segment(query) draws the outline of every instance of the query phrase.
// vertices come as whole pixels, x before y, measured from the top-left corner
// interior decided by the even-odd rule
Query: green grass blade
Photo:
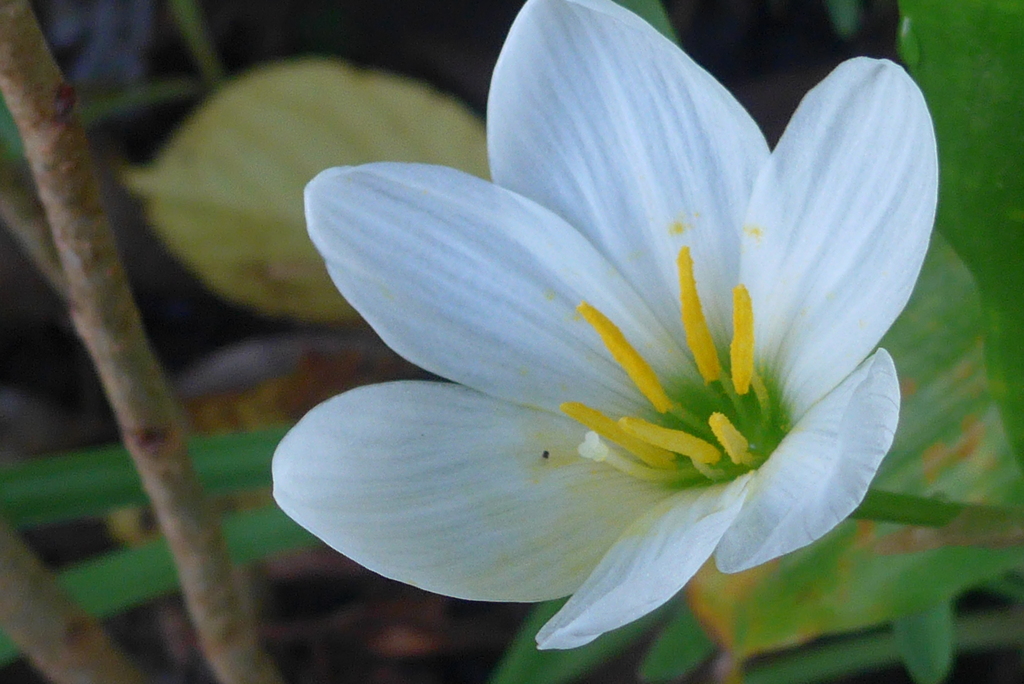
[[[0,510],[13,525],[23,527],[100,514],[117,507],[146,504],[147,500],[127,452],[121,446],[110,446],[35,459],[10,467],[0,468]],[[253,432],[191,438],[189,446],[199,477],[210,494],[216,495],[270,486],[270,464],[274,449],[288,428],[280,427]]]
[[[900,651],[890,630],[870,633],[798,649],[769,658],[754,664],[744,673],[744,684],[808,684],[823,682],[893,666],[900,662]],[[1013,610],[999,609],[960,617],[955,623],[955,644],[957,652],[968,653],[1019,647],[1024,643],[1024,612],[1018,609]]]

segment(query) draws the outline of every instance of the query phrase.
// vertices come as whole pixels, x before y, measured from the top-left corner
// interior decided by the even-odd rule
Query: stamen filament
[[[728,378],[722,380],[719,384],[722,393],[731,402],[737,413],[741,416],[745,415],[746,411],[743,402],[734,385]]]
[[[755,373],[752,378],[752,383],[754,391],[763,412],[763,420],[767,421],[771,416],[770,412],[771,406],[767,389],[763,381],[758,374]]]
[[[721,460],[721,452],[712,444],[683,431],[662,427],[634,417],[622,417],[618,423],[624,431],[653,445],[663,448],[690,458],[694,463],[713,464]]]
[[[752,303],[749,293],[743,284],[739,284],[733,290],[733,338],[730,348],[731,372],[734,386],[738,394],[744,395],[749,391],[751,380],[754,374],[754,332]]]
[[[578,448],[578,452],[581,457],[598,462],[605,463],[627,474],[640,479],[653,482],[675,482],[681,479],[680,472],[675,469],[668,470],[652,468],[629,460],[614,452],[601,442],[600,437],[597,433],[592,431],[587,433],[584,441]]]
[[[687,342],[693,354],[698,370],[707,384],[718,379],[721,373],[721,364],[706,321],[698,293],[693,271],[693,263],[690,253],[689,247],[683,247],[677,258],[680,286],[682,324],[685,331]]]
[[[644,463],[653,468],[662,469],[674,469],[675,456],[671,451],[660,448],[635,437],[624,431],[617,422],[597,410],[577,402],[567,402],[560,405],[561,411],[570,417],[609,441],[619,445],[635,456]]]
[[[718,441],[722,444],[733,463],[752,466],[754,462],[753,456],[749,452],[749,442],[723,413],[715,412],[710,417],[708,422]]]
[[[617,326],[599,311],[584,301],[577,308],[582,317],[594,328],[613,357],[627,373],[634,383],[659,413],[664,413],[671,409],[673,404],[670,400],[652,368],[630,344]]]

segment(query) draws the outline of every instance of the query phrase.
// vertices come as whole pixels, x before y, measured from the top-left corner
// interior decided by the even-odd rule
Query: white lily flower
[[[570,648],[642,616],[672,598],[711,555],[723,572],[739,572],[801,547],[826,534],[858,506],[892,440],[900,408],[897,379],[890,355],[874,348],[908,300],[927,248],[936,204],[937,164],[932,126],[922,95],[903,69],[887,61],[856,59],[846,62],[806,96],[773,152],[748,114],[720,84],[638,17],[607,0],[528,0],[511,30],[493,76],[488,111],[488,136],[493,184],[447,168],[386,163],[324,171],[306,189],[309,230],[340,290],[395,352],[453,383],[396,382],[355,389],[315,407],[283,440],[274,458],[275,497],[284,511],[339,551],[374,571],[431,591],[469,599],[531,602],[573,595],[537,637],[541,648]]]

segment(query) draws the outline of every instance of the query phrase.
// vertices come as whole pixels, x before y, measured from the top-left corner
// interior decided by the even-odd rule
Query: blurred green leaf
[[[557,600],[539,604],[535,606],[489,679],[488,684],[562,684],[576,680],[594,667],[620,654],[638,639],[666,614],[667,606],[620,628],[604,634],[589,644],[570,650],[538,650],[535,641],[535,636],[540,629],[564,604],[566,600]]]
[[[676,680],[686,675],[714,653],[715,647],[687,606],[683,605],[661,632],[652,646],[647,652],[641,665],[640,675],[643,680],[653,682]]]
[[[678,44],[679,40],[661,0],[616,0],[617,3],[633,12],[641,17],[666,37]]]
[[[898,616],[921,611],[1024,562],[1024,548],[1001,550],[949,547],[916,553],[880,554],[880,548],[899,551],[893,540],[902,529],[899,525],[850,520],[813,545],[738,575],[723,575],[708,564],[691,584],[688,592],[696,615],[739,659],[818,637],[888,623]],[[980,338],[982,314],[972,277],[941,238],[936,236],[910,304],[882,342],[896,360],[903,398],[900,423],[892,449],[875,481],[881,490],[952,500],[1008,504],[1024,502],[1024,489],[986,383]]]
[[[826,10],[833,27],[837,34],[845,40],[851,38],[859,29],[861,24],[863,11],[861,0],[824,0]]]
[[[893,621],[893,633],[896,645],[909,673],[916,684],[937,684],[947,677],[952,666],[954,653],[954,618],[953,607],[949,601],[943,601],[923,611],[901,617]]]
[[[1024,334],[1024,195],[1024,49],[1024,3],[1017,0],[899,0],[902,17],[900,32],[901,52],[925,94],[935,123],[940,159],[940,198],[937,226],[961,256],[979,283],[985,311],[986,355],[991,392],[999,404],[1011,444],[1024,467],[1024,355],[1021,351]]]
[[[134,548],[113,552],[62,571],[60,575],[60,583],[86,611],[98,617],[107,617],[177,590],[177,573],[166,541],[160,540]],[[227,516],[224,522],[224,530],[232,560],[241,564],[252,562],[278,553],[313,546],[319,543],[314,537],[292,521],[274,505],[266,508]],[[18,656],[17,647],[0,632],[0,668]]]
[[[324,321],[346,320],[356,315],[336,290],[306,232],[302,197],[305,184],[327,167],[382,161],[398,161],[442,164],[484,177],[488,174],[485,134],[482,124],[466,107],[418,82],[325,59],[306,59],[261,67],[220,88],[187,119],[150,167],[127,172],[126,181],[144,197],[149,218],[168,246],[214,290],[230,300],[260,309],[264,313]]]
[[[85,516],[102,514],[113,508],[148,503],[131,460],[122,446],[110,446],[29,460],[14,466],[0,468],[0,509],[12,524],[23,527]],[[189,447],[199,478],[212,495],[270,486],[270,464],[273,452],[286,430],[282,427],[253,432],[190,438]]]

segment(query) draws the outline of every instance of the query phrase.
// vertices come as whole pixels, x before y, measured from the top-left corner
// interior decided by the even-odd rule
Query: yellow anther
[[[721,372],[721,365],[703,311],[697,289],[689,247],[683,247],[678,255],[677,262],[680,285],[682,321],[688,343],[699,371],[706,383],[719,379]]]
[[[754,374],[754,324],[752,304],[749,293],[743,284],[739,284],[733,290],[733,337],[730,349],[731,371],[733,384],[738,394],[743,395],[749,391],[751,380]]]
[[[665,428],[635,417],[625,417],[619,420],[619,424],[624,431],[651,444],[685,456],[691,459],[694,463],[713,464],[719,461],[722,453],[713,445],[684,431]]]
[[[617,422],[597,410],[577,402],[567,402],[560,405],[561,411],[570,417],[609,441],[619,445],[645,463],[653,468],[670,469],[674,467],[675,456],[672,452],[652,445],[625,432]]]
[[[634,383],[659,413],[664,413],[671,409],[673,405],[652,368],[630,344],[617,326],[599,311],[584,301],[577,308],[582,317],[594,328],[613,357],[626,372]]]
[[[734,464],[753,465],[753,458],[749,451],[749,444],[747,440],[723,413],[715,412],[710,417],[708,422],[715,436],[722,445]]]

